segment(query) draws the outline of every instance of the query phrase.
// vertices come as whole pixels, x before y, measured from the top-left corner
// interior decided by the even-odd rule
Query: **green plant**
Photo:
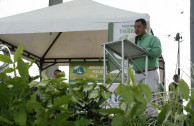
[[[110,115],[111,114],[115,114],[115,115],[112,120],[111,125],[112,126],[123,126],[127,125],[140,126],[148,125],[153,126],[157,125],[160,126],[189,126],[194,125],[194,110],[190,107],[194,105],[194,90],[191,90],[191,96],[190,94],[190,90],[187,84],[184,80],[180,80],[178,84],[178,86],[176,90],[172,90],[169,92],[151,92],[151,91],[148,86],[147,86],[141,82],[139,84],[135,84],[134,77],[132,70],[129,67],[129,75],[131,82],[132,80],[132,85],[129,85],[130,81],[127,85],[122,84],[121,83],[117,89],[117,94],[121,96],[120,108],[117,108],[101,109],[100,112]],[[160,111],[157,117],[152,117],[151,115],[147,115],[146,112],[146,107],[149,103],[150,104],[154,106]],[[182,101],[179,100],[183,100],[188,101],[188,102],[186,106],[184,106]],[[156,104],[152,101],[158,101],[157,104]],[[183,113],[184,109],[187,113],[185,114]],[[151,98],[153,95],[158,97]]]
[[[32,82],[28,85],[39,87],[38,88],[41,93],[41,103],[42,107],[48,111],[45,115],[47,115],[47,119],[49,117],[48,123],[56,126],[60,125],[59,126],[64,124],[73,126],[74,125],[95,125],[106,124],[108,119],[105,115],[100,114],[97,110],[101,108],[103,106],[102,105],[111,94],[103,85],[97,85],[97,83],[91,79],[82,78],[78,79],[76,83],[74,84],[70,84],[70,85],[64,82],[63,83],[63,78],[52,79],[48,78],[43,72],[43,79],[40,83]]]
[[[37,77],[32,78],[29,83],[29,72],[28,70],[32,64],[35,60],[30,63],[25,63],[21,58],[23,51],[23,47],[21,44],[16,51],[14,55],[14,62],[9,57],[4,55],[0,55],[0,61],[11,64],[13,64],[13,68],[7,68],[0,76],[3,80],[0,84],[0,125],[5,126],[13,125],[22,126],[57,126],[68,125],[72,126],[76,125],[104,125],[108,124],[108,116],[101,114],[96,110],[98,110],[103,107],[103,104],[111,94],[103,85],[99,85],[91,79],[87,79],[83,78],[78,79],[76,83],[70,85],[64,82],[64,78],[65,74],[63,72],[60,74],[60,78],[55,79],[49,78],[42,72],[42,81],[38,82],[34,81]],[[13,72],[15,73],[13,79],[5,74]],[[31,88],[35,88],[38,90],[32,92]],[[16,75],[17,70],[20,76]]]
[[[131,69],[129,69],[129,76],[130,80],[127,85],[121,83],[115,92],[121,97],[120,99],[119,108],[105,108],[108,105],[107,100],[112,93],[105,87],[96,83],[95,81],[89,78],[78,78],[75,84],[69,84],[64,82],[65,78],[65,74],[63,72],[60,74],[60,78],[55,79],[49,78],[43,73],[41,75],[42,79],[40,82],[34,81],[38,76],[29,80],[29,67],[36,61],[34,60],[30,63],[25,63],[21,58],[24,46],[20,45],[14,54],[14,58],[13,62],[9,57],[0,54],[0,61],[11,64],[13,64],[13,68],[6,68],[0,76],[1,79],[0,84],[0,126],[61,126],[65,125],[76,126],[89,125],[100,126],[124,126],[128,125],[139,126],[149,125],[178,126],[185,125],[187,126],[194,125],[194,110],[190,107],[194,105],[194,93],[193,89],[190,96],[190,89],[184,80],[180,80],[178,84],[178,88],[169,92],[151,92],[149,87],[141,82],[138,84],[135,83],[134,75]],[[156,118],[146,114],[146,109],[148,104],[155,106],[160,112]],[[179,100],[188,101],[188,103],[185,107]],[[6,74],[12,72],[14,73],[14,77],[7,76]],[[154,100],[160,101],[157,104],[153,103]],[[32,92],[31,88],[36,88],[36,91]],[[181,111],[187,111],[186,115]],[[152,95],[158,96],[153,98]],[[17,75],[17,70],[20,75]],[[106,81],[109,83],[110,79]]]
[[[69,88],[69,93],[75,98],[77,102],[76,105],[72,106],[71,106],[75,111],[74,110],[71,114],[75,116],[71,119],[80,118],[84,118],[91,119],[92,121],[91,125],[100,125],[104,124],[108,125],[108,117],[103,115],[98,112],[99,109],[103,107],[103,103],[108,99],[111,94],[111,92],[109,92],[107,88],[106,89],[103,85],[99,85],[93,80],[91,79],[81,78],[77,80],[76,84],[72,84],[70,90]],[[87,83],[90,82],[90,84]]]
[[[29,79],[29,75],[28,70],[35,60],[33,60],[30,64],[25,62],[21,59],[21,55],[23,51],[23,47],[24,46],[20,45],[14,54],[14,61],[11,60],[9,56],[4,55],[0,55],[0,60],[6,63],[13,64],[13,68],[8,68],[1,73],[0,76],[1,80],[0,87],[0,125],[4,126],[9,125],[19,125],[23,126],[24,125],[29,125],[27,124],[31,122],[27,120],[28,116],[27,111],[28,105],[26,104],[30,99],[30,88],[28,85]],[[10,72],[14,72],[14,78],[12,78],[6,75],[8,73],[12,73]],[[20,77],[16,76],[16,71],[18,71],[20,75]],[[38,78],[36,77],[31,80]]]
[[[175,88],[168,92],[168,95],[165,95],[166,97],[166,101],[163,101],[163,103],[160,107],[159,105],[158,107],[161,111],[158,117],[158,125],[170,125],[168,126],[174,125],[181,126],[185,125],[189,126],[194,124],[194,111],[191,107],[194,103],[192,99],[193,99],[194,95],[192,90],[190,93],[190,90],[187,84],[184,80],[180,80],[176,89]],[[186,106],[185,104],[184,106],[183,101],[187,101],[188,102]],[[186,113],[182,113],[185,111],[186,111]],[[164,93],[166,94],[166,92]],[[190,94],[191,92],[191,96]]]
[[[116,90],[117,94],[121,96],[119,107],[120,108],[101,109],[100,112],[108,114],[115,114],[117,115],[113,117],[111,124],[111,126],[116,126],[135,125],[147,125],[146,118],[147,120],[149,116],[146,114],[145,114],[147,103],[151,101],[151,96],[152,96],[150,88],[147,85],[143,84],[140,81],[140,84],[135,84],[135,80],[134,75],[131,69],[129,68],[129,76],[131,81],[133,85],[132,84],[131,86],[129,81],[127,85],[123,84],[120,84]]]
[[[172,84],[170,84],[169,88],[169,92],[165,92],[163,93],[163,97],[160,99],[162,103],[160,106],[157,106],[161,111],[157,120],[158,121],[158,125],[167,125],[172,126],[170,125],[184,126],[189,126],[194,125],[194,109],[191,108],[194,106],[194,90],[189,88],[188,84],[183,80],[182,79],[178,82],[178,86],[176,87]],[[193,65],[192,68],[192,74],[194,73],[193,69]],[[188,102],[187,103],[185,106],[184,102]],[[194,78],[191,78],[191,82],[193,79]]]

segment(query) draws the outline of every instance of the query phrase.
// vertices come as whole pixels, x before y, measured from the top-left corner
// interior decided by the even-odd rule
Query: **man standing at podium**
[[[150,55],[149,57],[148,55],[148,67],[147,84],[153,92],[157,91],[159,84],[159,76],[158,69],[159,65],[158,60],[161,55],[162,50],[161,49],[161,45],[160,41],[156,36],[150,35],[146,32],[147,28],[147,25],[145,20],[143,19],[139,19],[135,21],[135,25],[134,26],[136,35],[136,44],[147,51]],[[140,79],[141,81],[142,79],[145,84],[145,77],[143,73],[144,71],[145,73],[145,57],[142,57],[134,59],[134,61],[139,67],[139,68],[134,65],[133,64],[133,68],[135,72],[135,79],[136,83],[139,83]],[[148,113],[154,115],[155,111],[155,109],[151,106],[149,106],[148,111]]]
[[[135,32],[137,36],[136,37],[136,44],[140,47],[146,50],[150,55],[148,58],[148,83],[147,83],[149,87],[150,87],[152,91],[157,91],[157,89],[159,85],[159,77],[158,70],[157,70],[159,66],[158,59],[161,55],[161,46],[160,41],[156,36],[150,35],[146,32],[147,28],[147,25],[145,20],[143,19],[137,19],[134,26],[135,28]],[[144,74],[141,72],[145,72],[145,57],[139,57],[141,58],[137,58],[133,61],[139,66],[140,69],[134,65],[133,64],[133,68],[135,72],[135,77],[136,83],[139,83],[139,81],[145,78]]]

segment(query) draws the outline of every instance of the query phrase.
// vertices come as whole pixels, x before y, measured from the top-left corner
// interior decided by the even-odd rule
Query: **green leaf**
[[[111,123],[111,126],[122,126],[123,120],[124,120],[122,116],[118,116],[114,117]]]
[[[19,110],[19,112],[15,112],[14,115],[14,119],[16,124],[20,126],[25,126],[26,124],[26,113],[24,109],[20,109],[22,110]]]
[[[179,89],[182,95],[182,99],[183,98],[186,100],[188,100],[190,91],[189,88],[189,87],[185,81],[181,79],[178,84]]]
[[[31,87],[29,88],[36,87],[38,84],[39,83],[35,81],[31,81],[28,85]]]
[[[101,91],[109,92],[109,90],[103,85],[98,85],[98,87],[99,87]]]
[[[117,95],[120,95],[122,99],[128,103],[128,105],[132,105],[131,104],[134,99],[134,95],[133,91],[132,91],[130,86],[128,85],[126,85],[120,84],[117,89],[116,91]]]
[[[194,89],[191,90],[191,95],[190,100],[192,105],[194,105]]]
[[[34,77],[32,77],[30,81],[36,80],[37,79],[41,77],[38,75]]]
[[[58,92],[58,91],[55,87],[51,86],[49,86],[45,89],[45,93],[49,93]]]
[[[79,87],[74,87],[73,89],[74,91],[78,91],[83,87],[81,86],[77,86]]]
[[[158,125],[162,124],[166,117],[166,115],[168,112],[168,104],[165,104],[162,110],[159,114],[157,119],[158,123]]]
[[[94,91],[89,94],[89,99],[95,98],[99,96],[99,91],[97,90]]]
[[[42,71],[41,76],[43,80],[48,80],[49,79],[47,75],[43,72]]]
[[[35,64],[36,59],[34,59],[29,63],[31,64],[27,67],[30,68],[33,64],[34,62]]]
[[[33,95],[31,95],[31,99],[30,100],[27,104],[27,111],[31,113],[34,112],[35,109],[37,113],[38,114],[43,112],[43,109],[40,103],[38,102],[37,101],[37,95],[39,92],[37,89],[36,93],[35,91]]]
[[[20,59],[23,52],[23,45],[21,43],[16,50],[14,54],[14,62],[16,62]]]
[[[67,119],[71,116],[67,114],[69,113],[60,113],[60,114],[56,116],[56,117],[52,122],[53,126],[59,126],[64,125],[64,120],[66,123]]]
[[[0,116],[0,122],[2,122],[6,123],[10,125],[13,125],[13,122],[12,122],[7,119]]]
[[[8,68],[4,70],[3,73],[11,73],[15,70],[12,68]]]
[[[78,103],[78,98],[77,100],[76,96],[72,96],[72,97],[71,101],[75,103]]]
[[[144,115],[138,117],[138,122],[139,122],[138,126],[147,126],[148,124],[146,120],[148,119],[148,117],[145,113]]]
[[[146,110],[146,104],[145,104],[138,103],[134,105],[130,113],[132,117],[133,116],[135,115],[138,116],[145,112]]]
[[[168,121],[163,124],[166,126],[179,126],[171,122]]]
[[[191,112],[192,111],[191,108],[191,101],[189,101],[185,107],[185,111],[187,112]]]
[[[48,85],[50,83],[47,81],[43,81],[45,80],[41,81],[38,85],[39,86],[44,87]]]
[[[48,125],[47,122],[48,124],[47,120],[40,118],[38,118],[35,122],[35,126],[48,126]]]
[[[176,117],[176,120],[185,120],[186,119],[186,115],[182,114],[178,114]]]
[[[94,84],[89,85],[87,84],[83,86],[83,91],[89,91],[93,89],[94,88]]]
[[[37,95],[39,92],[37,89],[31,96],[31,98],[29,102],[36,102],[37,100]]]
[[[145,96],[148,101],[148,102],[152,100],[151,99],[152,95],[151,90],[147,85],[143,84],[138,84],[139,87],[140,85],[140,87],[143,92]]]
[[[6,55],[0,54],[0,61],[2,61],[2,62],[10,64],[13,63],[10,57]]]
[[[117,87],[116,93],[119,95],[121,94],[122,90],[122,84],[118,84],[120,85]]]
[[[122,94],[121,97],[123,99],[129,104],[127,105],[132,105],[130,104],[134,101],[134,97],[126,93],[124,94]]]
[[[39,92],[39,90],[36,90],[31,96],[31,97],[29,101],[29,103],[36,102],[37,101],[36,98],[37,100],[37,95]]]
[[[33,111],[37,109],[35,108],[40,108],[41,106],[41,104],[35,101],[30,101],[29,103],[28,101],[27,108],[27,112],[31,113],[35,112]]]
[[[7,87],[7,86],[4,82],[3,80],[0,84],[0,109],[2,107],[7,108],[9,105],[10,100],[9,97],[9,93],[10,93],[8,88]]]
[[[157,103],[157,105],[153,103],[152,104],[153,106],[160,110],[162,109]]]
[[[29,82],[29,76],[28,69],[26,65],[22,59],[18,59],[18,66],[17,66],[20,76],[27,82]]]
[[[105,91],[101,92],[101,94],[104,99],[108,99],[112,93],[110,92],[103,92]]]
[[[134,73],[132,69],[132,68],[129,67],[128,70],[129,75],[129,79],[131,79],[133,84],[135,84],[135,80]]]
[[[61,72],[57,74],[59,78],[65,77],[65,75],[66,77],[65,72]]]
[[[88,125],[93,121],[91,120],[85,119],[81,119],[76,121],[73,123],[76,125]]]
[[[62,119],[56,123],[52,123],[54,124],[52,126],[74,126],[74,124],[75,126],[74,121],[66,121],[66,119]],[[65,124],[66,125],[64,125],[64,124]]]
[[[74,124],[74,122],[72,121],[67,121],[67,119],[71,116],[67,113],[62,113],[58,115],[57,115],[55,119],[53,120],[52,125],[53,126],[64,126],[64,124],[67,126],[73,126]]]
[[[116,92],[118,95],[128,92],[129,93],[132,93],[128,91],[132,91],[132,87],[129,85],[120,84],[117,89]],[[133,94],[129,94],[131,95]]]
[[[65,95],[61,97],[55,99],[54,103],[54,107],[60,106],[64,104],[68,104],[69,102],[72,98],[72,96],[70,95],[65,96],[67,95]]]
[[[97,111],[100,112],[105,113],[109,115],[110,114],[123,114],[124,112],[124,111],[118,108],[110,108],[108,109],[102,108],[99,110]]]
[[[136,100],[144,104],[147,104],[145,99],[143,95],[142,96],[141,92],[139,92],[134,95],[134,96]]]

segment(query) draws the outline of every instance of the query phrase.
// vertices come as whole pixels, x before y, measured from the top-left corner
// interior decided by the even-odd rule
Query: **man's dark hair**
[[[57,69],[53,72],[63,72],[61,70]]]
[[[173,79],[178,78],[180,77],[176,74],[173,76]]]
[[[147,24],[145,20],[146,19],[139,18],[141,19],[138,19],[134,22],[137,23],[135,22],[140,22],[145,26],[147,26]]]

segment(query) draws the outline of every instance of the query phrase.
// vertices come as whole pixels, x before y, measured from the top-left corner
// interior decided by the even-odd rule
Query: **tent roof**
[[[142,14],[123,10],[112,7],[99,3],[89,0],[75,0],[73,1],[72,1],[41,9],[34,11],[16,15],[0,19],[0,34],[5,34],[26,33],[30,33],[53,32],[64,32],[75,31],[98,30],[106,30],[108,27],[108,22],[121,22],[125,21],[134,20],[140,17],[149,20],[149,15],[147,14]]]
[[[28,52],[26,55],[33,54],[35,57],[51,59],[58,58],[98,58],[103,56],[103,50],[101,44],[108,41],[108,30],[107,32],[109,22],[121,22],[134,21],[138,18],[143,18],[149,21],[149,14],[142,14],[123,10],[112,7],[90,0],[74,0],[72,1],[37,10],[4,18],[0,18],[0,41],[7,44],[11,48],[15,47],[22,43],[24,45],[24,49]]]

